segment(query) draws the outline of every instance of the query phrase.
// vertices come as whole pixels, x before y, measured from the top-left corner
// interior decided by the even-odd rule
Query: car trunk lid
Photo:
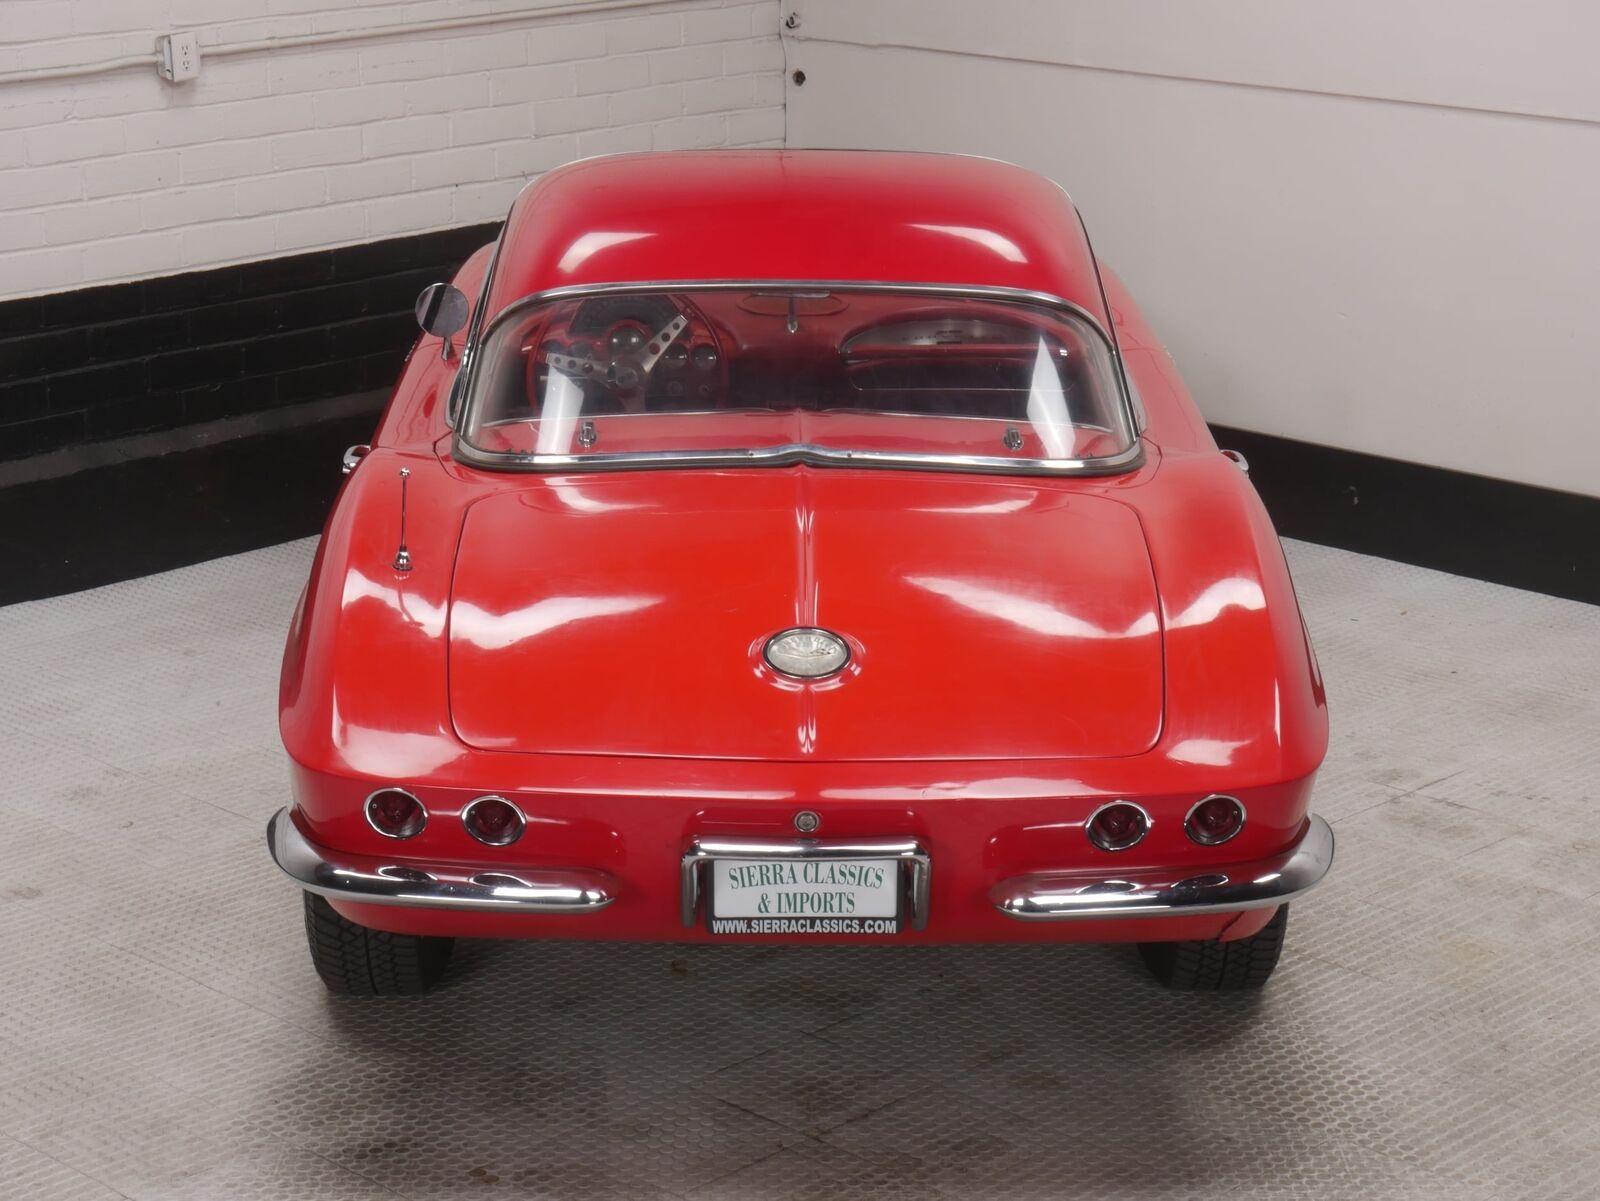
[[[451,713],[458,735],[471,746],[502,751],[754,759],[1018,759],[1132,755],[1154,745],[1162,720],[1162,647],[1154,580],[1138,518],[1115,500],[1047,482],[900,472],[801,468],[542,476],[473,504],[464,522],[454,576],[449,628]],[[760,654],[771,634],[795,626],[819,626],[843,636],[854,649],[850,665],[832,679],[802,684],[774,674]]]

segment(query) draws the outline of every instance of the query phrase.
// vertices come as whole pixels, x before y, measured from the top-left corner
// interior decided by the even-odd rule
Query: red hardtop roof
[[[1020,167],[982,158],[924,153],[816,150],[717,150],[616,155],[576,162],[547,173],[522,192],[507,218],[486,316],[523,297],[559,287],[628,282],[771,280],[945,284],[1018,289],[1061,297],[1080,306],[1108,327],[1090,248],[1069,198],[1056,184]]]

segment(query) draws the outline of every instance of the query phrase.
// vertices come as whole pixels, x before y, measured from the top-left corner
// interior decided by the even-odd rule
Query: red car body
[[[358,926],[405,935],[699,941],[827,941],[829,934],[716,934],[706,921],[700,860],[731,852],[885,854],[905,862],[913,920],[885,939],[919,942],[1231,940],[1253,935],[1329,866],[1332,835],[1307,809],[1328,736],[1324,692],[1278,539],[1244,472],[1218,450],[1170,360],[1119,280],[1095,260],[1072,202],[1053,184],[1017,167],[968,157],[870,152],[724,152],[603,157],[548,173],[519,196],[498,240],[465,263],[454,283],[478,309],[472,331],[529,295],[631,282],[817,280],[1009,291],[1065,301],[1110,335],[1142,417],[1137,456],[1118,472],[1048,476],[785,463],[597,472],[488,470],[464,457],[447,413],[461,360],[427,334],[416,343],[368,453],[352,471],[329,519],[289,635],[281,682],[281,733],[293,766],[293,806],[273,820],[278,863]],[[780,679],[761,660],[762,639],[788,626],[838,630],[853,650],[850,670],[819,684]],[[364,816],[366,798],[383,787],[402,787],[426,807],[426,827],[403,842],[381,835]],[[1105,851],[1086,838],[1086,822],[1107,802],[1126,799],[1149,815],[1148,834],[1129,850]],[[468,836],[462,810],[484,795],[511,799],[527,820],[523,837],[499,847]],[[1247,820],[1224,845],[1201,845],[1185,829],[1189,811],[1214,793],[1239,799]],[[410,570],[394,566],[402,536]]]

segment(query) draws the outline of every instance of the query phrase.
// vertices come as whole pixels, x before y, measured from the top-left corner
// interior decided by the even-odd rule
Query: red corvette
[[[1056,185],[1014,166],[973,158],[905,153],[726,151],[609,157],[554,170],[521,193],[498,239],[417,302],[423,329],[371,447],[355,447],[289,636],[281,684],[281,732],[293,765],[293,803],[269,824],[271,854],[303,890],[312,961],[335,992],[418,992],[440,977],[455,936],[756,942],[1131,942],[1163,984],[1193,988],[1259,987],[1278,961],[1289,901],[1317,883],[1332,864],[1333,835],[1307,805],[1328,736],[1323,688],[1277,537],[1237,458],[1219,452],[1166,355],[1117,278],[1096,261],[1074,206]]]

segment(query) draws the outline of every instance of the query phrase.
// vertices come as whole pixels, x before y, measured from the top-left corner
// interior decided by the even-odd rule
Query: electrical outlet
[[[165,34],[157,40],[158,70],[162,78],[170,82],[183,82],[194,78],[199,74],[201,57],[197,34],[193,32]]]

